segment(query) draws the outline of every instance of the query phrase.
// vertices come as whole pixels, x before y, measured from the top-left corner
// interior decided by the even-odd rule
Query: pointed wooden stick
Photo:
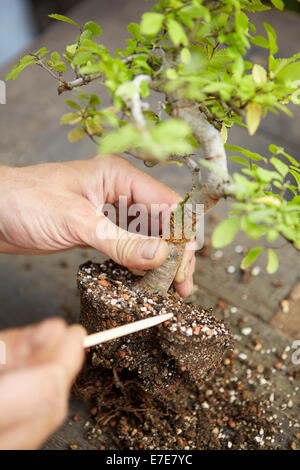
[[[155,326],[168,320],[172,318],[174,314],[170,313],[168,314],[158,315],[154,317],[148,318],[138,321],[134,322],[101,332],[90,335],[84,338],[84,348],[86,348],[112,340],[135,332]]]

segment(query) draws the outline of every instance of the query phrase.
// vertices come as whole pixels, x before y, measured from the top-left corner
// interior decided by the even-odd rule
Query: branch
[[[134,123],[139,130],[141,131],[144,136],[148,135],[147,126],[144,118],[143,111],[148,109],[148,103],[143,102],[140,96],[140,86],[143,81],[150,82],[150,77],[146,75],[139,75],[134,78],[133,82],[137,89],[136,93],[132,97],[129,104],[131,111]]]
[[[199,110],[199,106],[182,100],[174,101],[170,103],[172,107],[172,115],[181,119],[188,123],[195,137],[201,146],[206,161],[213,163],[214,168],[207,168],[205,183],[199,192],[194,194],[194,202],[200,204],[204,204],[205,212],[214,206],[218,202],[220,198],[225,197],[229,194],[231,188],[227,165],[227,159],[226,154],[222,140],[221,133],[212,124],[208,122],[207,117]]]
[[[103,77],[102,73],[98,73],[98,74],[91,76],[82,76],[70,82],[67,82],[60,79],[61,84],[58,88],[58,93],[61,94],[64,92],[73,90],[74,88],[86,85],[95,80],[97,80]]]

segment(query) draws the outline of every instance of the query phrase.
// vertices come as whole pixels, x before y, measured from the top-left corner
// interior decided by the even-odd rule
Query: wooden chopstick
[[[155,326],[168,320],[172,318],[174,314],[170,313],[168,314],[158,315],[153,317],[141,320],[134,322],[101,332],[89,335],[84,338],[84,348],[88,348],[126,335],[145,329]]]

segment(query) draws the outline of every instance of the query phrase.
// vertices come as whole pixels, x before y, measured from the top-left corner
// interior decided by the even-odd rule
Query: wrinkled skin
[[[118,228],[96,209],[102,204],[107,203],[116,205],[120,196],[125,196],[128,204],[145,204],[148,210],[151,204],[166,204],[168,213],[181,199],[179,195],[141,171],[119,156],[97,157],[88,160],[37,165],[23,168],[0,167],[0,253],[18,254],[22,253],[33,254],[53,253],[81,246],[92,247],[102,252],[116,262],[134,270],[144,271],[157,267],[165,260],[168,250],[167,243],[161,239],[127,232]],[[39,447],[45,440],[63,421],[66,415],[70,387],[81,367],[83,359],[82,341],[86,331],[80,326],[67,327],[61,319],[47,321],[35,326],[0,332],[0,340],[6,344],[7,365],[0,365],[0,449],[34,449]],[[195,259],[193,249],[189,245],[184,254],[174,282],[176,288],[183,297],[191,293]],[[97,235],[108,230],[114,236],[103,239]]]

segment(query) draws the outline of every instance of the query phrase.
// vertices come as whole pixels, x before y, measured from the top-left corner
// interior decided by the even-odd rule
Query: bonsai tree
[[[77,35],[73,44],[68,44],[62,56],[57,51],[50,53],[45,47],[24,57],[6,78],[15,80],[22,70],[31,64],[40,66],[57,81],[59,95],[74,90],[75,99],[66,101],[72,110],[61,118],[61,124],[73,126],[69,134],[69,142],[76,142],[88,136],[97,146],[100,154],[123,152],[143,160],[147,166],[168,162],[187,166],[191,174],[191,188],[172,215],[172,229],[169,238],[169,256],[162,266],[146,274],[138,284],[140,288],[166,293],[174,278],[186,241],[194,235],[196,204],[203,204],[205,212],[215,206],[220,199],[230,197],[232,209],[228,218],[220,223],[213,233],[212,242],[216,249],[232,243],[239,229],[257,241],[265,237],[270,244],[282,236],[298,250],[300,249],[300,164],[282,148],[275,145],[269,145],[269,154],[265,156],[234,145],[226,145],[228,129],[235,125],[246,126],[250,135],[254,135],[261,121],[268,113],[283,112],[290,116],[289,103],[300,105],[300,53],[288,58],[277,58],[276,32],[270,24],[264,22],[265,36],[258,35],[247,14],[271,9],[259,0],[155,0],[152,11],[143,14],[140,24],[130,23],[128,27],[131,38],[127,40],[127,47],[112,54],[98,39],[101,34],[101,27],[91,20],[82,27],[69,18],[55,13],[49,17],[71,24]],[[183,206],[188,202],[192,204],[191,229],[175,242],[173,233],[182,221]],[[94,81],[106,88],[111,97],[111,106],[103,107],[97,94],[88,94],[85,86]],[[268,50],[269,58],[266,68],[249,60],[247,54],[252,45]],[[251,249],[240,264],[245,270],[263,251],[263,243]],[[271,274],[278,268],[278,259],[274,250],[269,247],[267,270]],[[229,159],[240,165],[240,170],[232,175],[228,174],[226,150],[235,152]],[[146,98],[159,91],[159,111],[151,110]],[[283,0],[272,0],[273,5],[281,11],[284,7]],[[74,74],[73,80],[65,79],[65,72],[70,71]]]

